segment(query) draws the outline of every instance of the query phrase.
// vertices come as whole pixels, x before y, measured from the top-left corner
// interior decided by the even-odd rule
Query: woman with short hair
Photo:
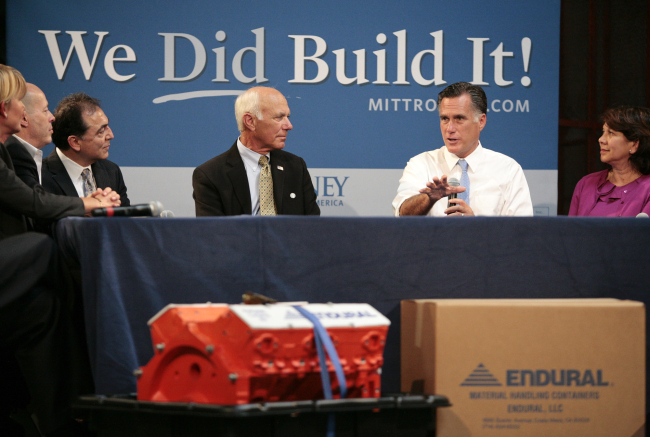
[[[570,216],[634,217],[641,213],[650,213],[650,108],[621,106],[606,111],[602,116],[603,126],[603,135],[599,138],[600,152],[600,160],[610,168],[583,177],[578,183],[574,191],[569,212]]]

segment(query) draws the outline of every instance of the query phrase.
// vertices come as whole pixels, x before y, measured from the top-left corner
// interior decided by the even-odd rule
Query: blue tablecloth
[[[386,346],[382,382],[384,392],[399,392],[399,352],[400,300],[415,298],[553,298],[608,297],[649,302],[648,272],[648,249],[650,245],[650,219],[531,218],[379,218],[233,217],[225,218],[168,219],[148,218],[64,219],[56,227],[58,241],[69,254],[79,258],[82,268],[84,305],[88,338],[97,394],[129,393],[137,390],[133,370],[147,363],[154,353],[146,321],[168,303],[240,303],[243,291],[254,291],[282,301],[338,302],[369,302],[392,321]]]

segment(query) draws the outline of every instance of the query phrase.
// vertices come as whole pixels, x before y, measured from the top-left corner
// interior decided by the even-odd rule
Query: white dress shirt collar
[[[59,150],[59,147],[55,148],[56,152],[61,160],[79,196],[79,197],[83,197],[83,180],[81,174],[84,169],[88,168],[92,177],[94,178],[91,166],[83,167],[69,158]]]
[[[247,148],[241,141],[239,137],[237,140],[237,144],[240,155],[247,169],[253,172],[257,172],[260,171],[261,167],[259,164],[259,160],[261,156],[267,156],[269,164],[271,159],[270,157],[270,153],[266,155],[262,155]]]
[[[259,160],[262,155],[249,149],[245,146],[238,137],[237,144],[238,150],[244,164],[247,176],[249,186],[249,190],[251,198],[251,205],[252,215],[260,215],[259,190],[259,185],[261,169],[261,165],[259,164]],[[267,156],[270,165],[270,152]]]
[[[483,150],[480,140],[477,147],[471,154],[464,158],[468,165],[468,169],[472,171],[472,172],[476,172],[480,163]],[[460,158],[454,154],[450,153],[446,147],[444,147],[443,154],[444,154],[444,158],[451,171],[461,158]]]

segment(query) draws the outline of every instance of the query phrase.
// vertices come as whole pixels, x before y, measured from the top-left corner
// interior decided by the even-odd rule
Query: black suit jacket
[[[45,190],[52,193],[74,197],[78,197],[78,194],[70,177],[66,169],[58,155],[55,148],[48,157],[43,160],[42,173],[42,183]],[[130,206],[130,201],[127,196],[127,189],[125,185],[121,171],[118,165],[108,160],[100,160],[91,165],[92,171],[97,187],[103,189],[109,187],[120,195],[121,206]]]
[[[31,155],[20,141],[12,135],[5,141],[5,145],[11,157],[16,175],[31,188],[40,183],[36,163]]]
[[[0,143],[0,239],[25,232],[27,229],[26,216],[44,219],[58,219],[72,215],[83,216],[84,212],[83,202],[78,197],[75,199],[47,194],[41,185],[35,185],[33,189],[29,187],[17,177],[13,169],[13,162],[4,144]]]
[[[226,152],[206,162],[195,169],[193,175],[193,197],[195,201],[196,216],[226,216],[252,214],[251,196],[245,167],[236,143]],[[282,150],[273,150],[271,154],[271,169],[276,207],[279,215],[320,215],[320,210],[316,200],[316,194],[304,160],[297,156]]]

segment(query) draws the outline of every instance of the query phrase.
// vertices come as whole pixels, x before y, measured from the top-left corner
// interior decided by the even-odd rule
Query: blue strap
[[[338,354],[329,335],[316,316],[304,308],[299,306],[294,306],[299,312],[313,324],[314,328],[314,338],[320,364],[324,395],[326,399],[332,399],[331,385],[324,352],[323,347],[324,345],[331,362],[334,366],[340,389],[340,398],[344,399],[347,393],[347,385],[345,377]]]
[[[315,346],[319,359],[321,376],[323,391],[325,399],[332,399],[333,397],[330,378],[326,363],[325,351],[323,347],[321,336],[317,333],[317,329],[314,324],[314,338]]]
[[[295,309],[312,323],[314,327],[314,340],[320,364],[322,385],[325,399],[333,399],[332,390],[325,355],[324,345],[328,355],[334,367],[339,384],[341,399],[345,398],[347,391],[347,385],[344,373],[339,358],[338,354],[327,332],[315,315],[304,308],[299,306],[294,306]],[[328,416],[326,437],[335,437],[335,414],[331,412]]]

